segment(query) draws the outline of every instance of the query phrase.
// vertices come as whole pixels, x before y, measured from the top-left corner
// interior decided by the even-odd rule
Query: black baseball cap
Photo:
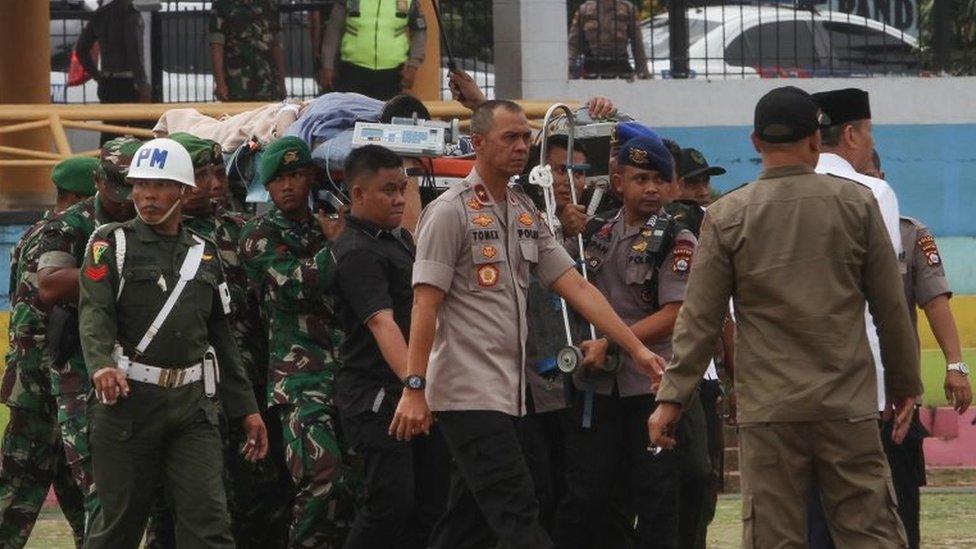
[[[790,143],[798,141],[814,133],[819,129],[830,126],[830,118],[822,112],[816,100],[808,93],[794,86],[785,86],[773,90],[762,97],[756,105],[754,123],[754,129],[759,138],[770,143]]]
[[[681,149],[679,164],[681,172],[679,177],[686,178],[690,178],[700,176],[718,176],[726,173],[726,169],[716,166],[710,166],[702,153],[696,149],[692,148]]]

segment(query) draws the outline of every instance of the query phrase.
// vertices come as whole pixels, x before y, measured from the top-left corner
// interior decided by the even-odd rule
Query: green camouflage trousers
[[[354,517],[355,480],[351,468],[344,465],[335,429],[336,414],[332,406],[310,399],[297,404],[281,405],[277,407],[281,420],[286,465],[296,488],[289,542],[290,547],[338,548],[342,546]]]
[[[253,464],[246,461],[239,451],[245,442],[246,437],[239,421],[229,422],[221,413],[221,430],[224,460],[223,476],[231,522],[231,529],[238,549],[282,549],[287,546],[293,490],[290,477],[284,465],[280,419],[274,410],[265,409],[262,415],[269,434],[269,454],[265,459]],[[175,527],[172,515],[163,497],[159,497],[151,513],[145,539],[145,549],[175,549]]]
[[[22,547],[26,544],[52,482],[61,508],[72,529],[76,547],[82,547],[84,532],[84,514],[82,494],[75,484],[65,461],[59,430],[54,420],[53,404],[48,411],[37,412],[14,407],[10,408],[9,421],[4,432],[0,462],[0,546],[6,549]]]
[[[92,463],[89,442],[90,429],[87,413],[88,406],[87,393],[57,395],[58,417],[65,456],[75,482],[84,495],[85,524],[87,533],[94,519],[100,508],[92,471]]]

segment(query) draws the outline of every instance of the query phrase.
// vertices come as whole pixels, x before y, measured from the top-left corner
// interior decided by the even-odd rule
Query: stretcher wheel
[[[567,374],[572,374],[582,365],[583,359],[583,355],[580,349],[574,346],[565,346],[557,354],[557,365],[559,370]]]

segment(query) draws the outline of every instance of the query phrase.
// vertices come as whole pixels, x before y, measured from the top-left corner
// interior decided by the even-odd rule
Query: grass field
[[[922,523],[921,527],[922,537],[921,546],[927,549],[939,549],[976,547],[976,493],[955,494],[925,493],[922,497]],[[732,548],[741,546],[740,498],[731,496],[723,497],[719,502],[716,517],[709,530],[708,548]]]
[[[923,349],[922,354],[922,375],[925,391],[923,401],[924,406],[945,406],[947,402],[944,394],[943,385],[945,377],[945,361],[940,349]],[[964,361],[968,364],[976,364],[976,349],[965,349],[963,353]]]
[[[925,493],[922,498],[922,546],[928,549],[940,549],[976,547],[976,497],[976,493],[945,494],[941,493]],[[736,548],[741,546],[740,499],[736,496],[723,496],[720,500],[715,519],[709,529],[708,548]],[[70,530],[58,509],[44,509],[27,546],[40,549],[68,549],[73,547]]]

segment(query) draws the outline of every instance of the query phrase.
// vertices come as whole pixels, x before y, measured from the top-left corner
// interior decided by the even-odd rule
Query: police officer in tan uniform
[[[913,325],[917,324],[917,308],[922,308],[945,356],[947,367],[945,386],[947,398],[959,413],[965,412],[972,398],[968,377],[968,366],[963,362],[959,336],[949,304],[952,294],[945,272],[942,258],[933,235],[925,225],[916,219],[902,216],[900,220],[900,230],[905,251],[900,260],[905,293]],[[916,410],[906,439],[899,445],[894,444],[885,436],[883,440],[899,504],[899,515],[905,527],[910,548],[920,547],[920,487],[926,484],[923,440],[928,434],[920,423]],[[893,422],[885,419],[882,423],[882,432],[890,432]]]
[[[895,405],[894,441],[900,443],[908,429],[916,395],[922,391],[918,353],[894,253],[876,201],[867,188],[837,177],[815,174],[823,116],[811,96],[795,87],[783,87],[766,94],[757,104],[752,141],[763,157],[764,169],[758,180],[720,198],[707,210],[687,292],[674,332],[674,354],[657,395],[658,406],[648,423],[651,441],[664,448],[674,447],[673,426],[691,401],[711,355],[731,296],[737,320],[735,384],[739,399],[740,464],[743,501],[743,545],[749,547],[806,546],[806,505],[812,485],[820,488],[831,532],[839,547],[868,548],[907,547],[879,434],[875,374],[863,319],[865,300],[877,321],[888,397]]]
[[[540,215],[525,192],[508,181],[521,172],[528,158],[531,130],[522,108],[509,101],[488,101],[477,108],[472,118],[472,139],[477,155],[475,168],[464,181],[448,190],[426,208],[419,222],[414,280],[414,296],[406,384],[390,430],[400,439],[428,431],[433,410],[456,465],[447,510],[432,532],[431,548],[487,547],[498,541],[505,547],[545,548],[553,545],[540,523],[531,477],[517,439],[513,420],[525,413],[526,296],[531,272],[631,355],[638,367],[653,373],[663,360],[642,345],[610,307],[602,295],[573,269],[574,262],[540,219]]]
[[[576,391],[566,427],[567,452],[567,494],[559,508],[554,537],[558,547],[600,547],[613,544],[604,538],[607,528],[594,526],[610,522],[614,486],[624,486],[630,513],[637,515],[636,540],[641,547],[679,547],[679,496],[682,465],[699,456],[698,478],[703,480],[709,472],[705,449],[704,417],[698,400],[682,420],[681,450],[662,455],[649,454],[645,420],[655,406],[651,378],[625,357],[618,372],[609,373],[596,369],[576,373],[574,381]],[[619,173],[614,175],[614,186],[624,205],[588,238],[585,258],[593,284],[605,295],[617,313],[652,350],[663,357],[670,358],[670,335],[681,304],[697,240],[692,232],[678,225],[664,210],[664,205],[676,192],[673,158],[659,138],[637,137],[625,142],[618,153]],[[705,492],[700,489],[680,493],[680,499],[695,499],[700,504]],[[608,344],[605,339],[583,344],[584,348],[598,344],[602,356]],[[691,539],[698,528],[692,528]]]

